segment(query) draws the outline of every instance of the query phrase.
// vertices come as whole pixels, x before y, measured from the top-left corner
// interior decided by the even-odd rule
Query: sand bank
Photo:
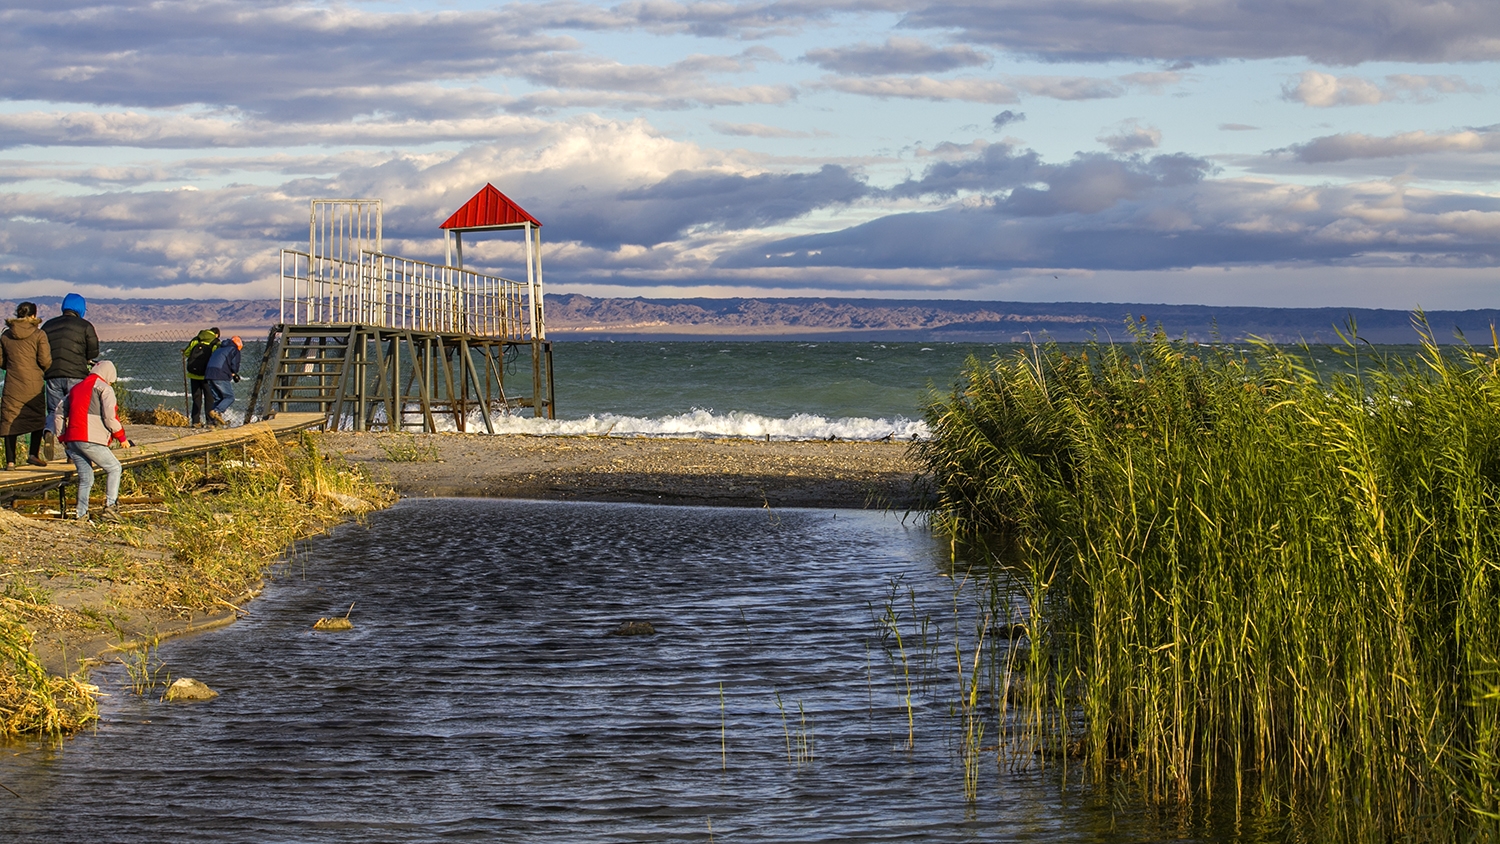
[[[731,439],[628,438],[459,434],[330,433],[322,436],[325,449],[367,469],[375,480],[389,484],[405,496],[460,496],[727,506],[869,508],[911,509],[918,501],[920,466],[909,456],[907,443],[831,441],[798,442]]]

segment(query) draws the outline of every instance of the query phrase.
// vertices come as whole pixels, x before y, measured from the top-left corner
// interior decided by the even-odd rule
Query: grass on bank
[[[1097,343],[1073,353],[1049,345],[1007,358],[969,361],[957,391],[927,408],[933,437],[916,448],[937,481],[937,524],[956,537],[999,537],[1011,553],[997,581],[1017,584],[1028,612],[1029,649],[1018,651],[1023,680],[1013,715],[1025,743],[1044,755],[1076,753],[1095,781],[1132,782],[1153,800],[1185,807],[1214,805],[1315,822],[1303,836],[1390,839],[1492,836],[1500,807],[1500,347],[1442,352],[1426,333],[1420,357],[1396,360],[1375,355],[1354,338],[1337,351],[1346,367],[1329,376],[1308,368],[1305,356],[1258,344],[1247,351],[1197,346],[1143,330],[1125,348]]]
[[[121,498],[162,499],[155,512],[128,514],[123,524],[82,527],[83,532],[107,533],[138,546],[154,545],[166,554],[120,555],[79,553],[51,562],[51,570],[142,587],[133,600],[142,606],[219,609],[259,581],[268,567],[291,543],[393,501],[392,491],[371,482],[358,470],[320,452],[316,435],[303,435],[296,443],[283,444],[267,433],[246,445],[229,448],[212,457],[126,470]],[[0,735],[72,733],[96,718],[91,688],[82,678],[49,677],[35,657],[27,617],[8,603],[0,605]]]

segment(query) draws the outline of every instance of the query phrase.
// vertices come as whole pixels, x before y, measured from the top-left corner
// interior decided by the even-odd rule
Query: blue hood
[[[77,313],[80,318],[86,316],[86,303],[84,297],[76,293],[68,293],[62,301],[62,310],[66,311],[71,310]]]

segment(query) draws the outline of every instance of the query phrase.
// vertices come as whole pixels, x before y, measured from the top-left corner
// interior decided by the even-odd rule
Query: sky
[[[601,296],[819,296],[1452,309],[1500,307],[1500,76],[1500,4],[1489,0],[896,0],[421,2],[281,2],[277,0],[4,0],[0,15],[0,294],[156,298],[256,298],[277,296],[280,248],[306,248],[310,198],[381,199],[385,252],[442,262],[441,221],[490,182],[542,221],[546,290]],[[467,237],[467,266],[523,276],[519,236]]]

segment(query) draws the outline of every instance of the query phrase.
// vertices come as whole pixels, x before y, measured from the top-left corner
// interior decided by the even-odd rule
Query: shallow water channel
[[[410,500],[301,546],[242,620],[227,628],[163,643],[158,654],[173,675],[197,677],[222,693],[210,703],[168,704],[132,694],[120,666],[94,673],[106,693],[99,728],[64,742],[0,745],[0,781],[21,796],[0,792],[0,841],[443,841],[1143,841],[1174,837],[1127,809],[1062,786],[1055,771],[1005,771],[989,757],[974,801],[966,798],[950,690],[939,682],[913,695],[912,749],[902,676],[889,659],[875,619],[893,593],[909,624],[928,616],[933,676],[955,676],[952,632],[970,622],[947,569],[946,549],[922,527],[889,514],[812,510],[759,510],[468,500]],[[343,613],[353,602],[352,632],[314,633],[313,620]],[[650,620],[655,636],[608,636],[626,619]]]

